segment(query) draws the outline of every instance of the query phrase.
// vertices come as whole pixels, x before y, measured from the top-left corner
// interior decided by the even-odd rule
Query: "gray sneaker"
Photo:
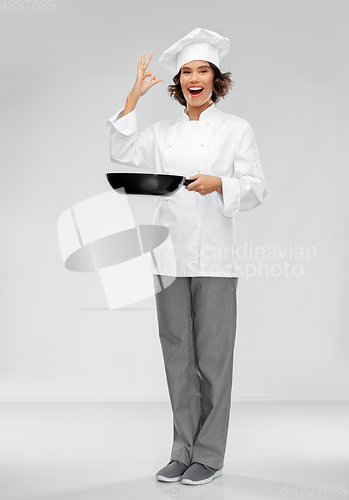
[[[183,474],[189,466],[182,463],[176,460],[172,460],[164,467],[158,471],[156,475],[156,479],[160,481],[171,482],[180,481]]]
[[[215,469],[205,465],[197,462],[193,462],[186,470],[182,477],[181,483],[191,485],[198,485],[207,483],[211,481],[222,474],[222,469]]]

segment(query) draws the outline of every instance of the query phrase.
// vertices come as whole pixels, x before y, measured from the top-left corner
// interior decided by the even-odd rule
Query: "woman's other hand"
[[[190,177],[190,179],[196,179],[195,181],[184,187],[189,191],[195,191],[203,196],[211,193],[215,191],[222,193],[222,179],[218,176],[214,176],[206,174],[195,174]]]
[[[145,63],[144,61],[145,57],[145,53],[143,51],[142,57],[138,59],[137,75],[136,80],[132,89],[130,93],[134,98],[138,100],[142,96],[153,86],[158,83],[164,80],[160,78],[156,78],[152,71],[145,72],[152,58],[153,53],[151,53]],[[150,81],[146,81],[146,77],[150,77]]]

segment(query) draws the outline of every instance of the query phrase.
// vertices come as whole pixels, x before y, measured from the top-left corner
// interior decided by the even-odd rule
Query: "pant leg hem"
[[[217,469],[222,469],[224,465],[224,462],[219,465],[210,462],[205,459],[201,459],[196,457],[193,457],[192,460],[192,462],[197,462],[212,468]]]
[[[188,467],[189,467],[189,466],[191,462],[191,460],[188,464],[187,462],[188,461],[182,458],[183,457],[171,456],[170,460],[175,460],[179,461],[184,464]]]

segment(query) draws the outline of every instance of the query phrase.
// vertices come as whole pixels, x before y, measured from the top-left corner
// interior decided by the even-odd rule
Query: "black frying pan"
[[[115,190],[122,188],[125,190],[125,194],[132,195],[145,195],[166,196],[170,196],[176,193],[181,186],[186,186],[197,179],[186,179],[185,177],[177,175],[143,173],[106,173],[106,177],[111,187]],[[122,190],[120,193],[124,194]]]

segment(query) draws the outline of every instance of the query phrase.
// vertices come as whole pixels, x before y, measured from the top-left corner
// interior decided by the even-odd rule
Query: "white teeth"
[[[201,90],[204,88],[198,87],[193,87],[189,88],[189,90]]]

